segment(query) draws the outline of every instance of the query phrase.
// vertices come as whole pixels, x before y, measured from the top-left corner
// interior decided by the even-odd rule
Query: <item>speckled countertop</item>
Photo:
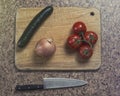
[[[120,96],[120,0],[0,0],[0,96]],[[16,69],[14,65],[14,45],[15,23],[15,17],[17,8],[22,7],[37,7],[49,5],[49,4],[53,4],[53,6],[66,6],[87,7],[94,7],[100,9],[101,13],[101,20],[102,30],[101,28],[102,36],[102,64],[99,70],[95,71],[77,72],[74,71],[70,72],[38,72],[40,71],[34,72],[21,72]],[[38,83],[42,83],[42,78],[45,77],[62,77],[75,78],[87,80],[89,84],[85,86],[81,87],[64,89],[42,91],[20,92],[16,92],[14,89],[16,84]]]

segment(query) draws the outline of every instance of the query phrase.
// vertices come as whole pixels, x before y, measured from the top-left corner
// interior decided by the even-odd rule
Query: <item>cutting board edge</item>
[[[81,68],[74,68],[74,69],[69,68],[67,69],[66,67],[65,69],[62,68],[58,68],[58,69],[57,68],[55,69],[54,68],[50,68],[50,69],[44,68],[44,69],[41,69],[41,68],[34,68],[34,67],[21,67],[19,66],[20,65],[15,63],[15,65],[18,70],[39,70],[39,71],[42,71],[42,70],[44,71],[45,70],[45,71],[52,71],[52,70],[55,71],[55,70],[58,71],[61,70],[61,71],[64,70],[65,71],[66,70],[66,71],[69,71],[70,70],[72,71],[72,70],[78,70],[78,71],[81,71],[81,70],[96,70],[99,69],[101,65],[101,63],[97,67],[94,67],[94,69],[93,68],[82,68],[82,69]],[[89,8],[89,9],[94,9],[98,11],[100,13],[97,8],[91,7],[91,8]],[[34,8],[34,9],[41,9],[42,7],[37,7],[37,8]],[[29,9],[29,8],[19,8],[19,9]],[[78,8],[78,7],[70,7],[70,8]],[[88,8],[82,8],[82,9],[88,9]],[[100,23],[100,29],[101,29],[101,23]],[[101,38],[101,32],[100,32],[100,38]],[[62,8],[65,8],[65,7],[62,7]],[[81,7],[79,7],[80,9]],[[33,8],[30,8],[33,9]],[[100,43],[101,43],[101,40]],[[66,8],[67,8],[67,7]],[[100,31],[101,31],[101,30]],[[15,37],[16,37],[16,36]],[[101,51],[101,50],[100,51]],[[16,61],[16,60],[15,61]]]
[[[76,6],[72,7],[70,7],[66,6],[68,7],[65,6],[63,7],[52,7],[55,8],[74,8],[87,9],[96,9],[96,11],[100,12],[100,9],[99,9],[95,7],[88,7],[90,8],[86,7],[74,7]],[[29,9],[27,10],[32,9],[40,9],[45,7],[31,7],[27,8],[25,7],[21,7],[17,9],[17,13],[19,13],[19,10],[24,10]]]
[[[99,70],[101,66],[101,63],[97,66],[93,68],[95,69],[91,68],[73,68],[75,69],[67,68],[63,69],[65,68],[55,68],[57,69],[53,68],[48,68],[50,69],[46,68],[42,69],[41,68],[29,67],[21,67],[17,64],[15,64],[16,69],[20,70],[21,71],[27,71],[25,70],[30,71],[90,71]]]

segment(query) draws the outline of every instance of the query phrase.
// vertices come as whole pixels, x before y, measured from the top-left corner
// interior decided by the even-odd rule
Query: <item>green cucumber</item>
[[[20,38],[17,43],[17,46],[20,48],[22,48],[26,46],[30,40],[31,38],[42,23],[51,15],[53,11],[53,7],[52,6],[48,6],[45,8],[34,17],[28,25]]]

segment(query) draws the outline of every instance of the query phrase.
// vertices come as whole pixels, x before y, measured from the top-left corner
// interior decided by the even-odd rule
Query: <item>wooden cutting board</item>
[[[89,8],[69,7],[55,7],[53,13],[44,23],[37,31],[33,37],[30,41],[26,48],[25,48],[21,50],[20,49],[16,47],[15,54],[15,64],[18,69],[23,70],[95,70],[99,68],[101,64],[101,42],[100,23],[100,11],[94,8]],[[94,53],[92,57],[87,61],[83,61],[78,58],[77,52],[70,52],[70,49],[66,47],[66,40],[71,33],[71,29],[74,22],[75,23],[77,21],[81,21],[85,22],[86,26],[87,26],[87,30],[96,32],[99,38],[95,46],[94,47]],[[31,20],[42,8],[20,8],[19,10],[18,8],[16,19],[16,33],[15,37],[16,39],[15,41],[15,45],[28,24]],[[57,48],[55,54],[48,60],[43,60],[42,58],[38,57],[34,54],[34,48],[38,40],[45,37],[46,38],[53,38]],[[94,16],[93,13],[91,16],[91,12],[94,12]]]

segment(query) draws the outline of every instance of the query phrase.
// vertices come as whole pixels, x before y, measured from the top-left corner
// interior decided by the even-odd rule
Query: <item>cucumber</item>
[[[46,7],[35,16],[28,25],[23,33],[17,43],[17,46],[20,48],[22,48],[26,46],[30,40],[31,38],[42,23],[51,15],[53,11],[53,7],[52,6],[48,6]]]

